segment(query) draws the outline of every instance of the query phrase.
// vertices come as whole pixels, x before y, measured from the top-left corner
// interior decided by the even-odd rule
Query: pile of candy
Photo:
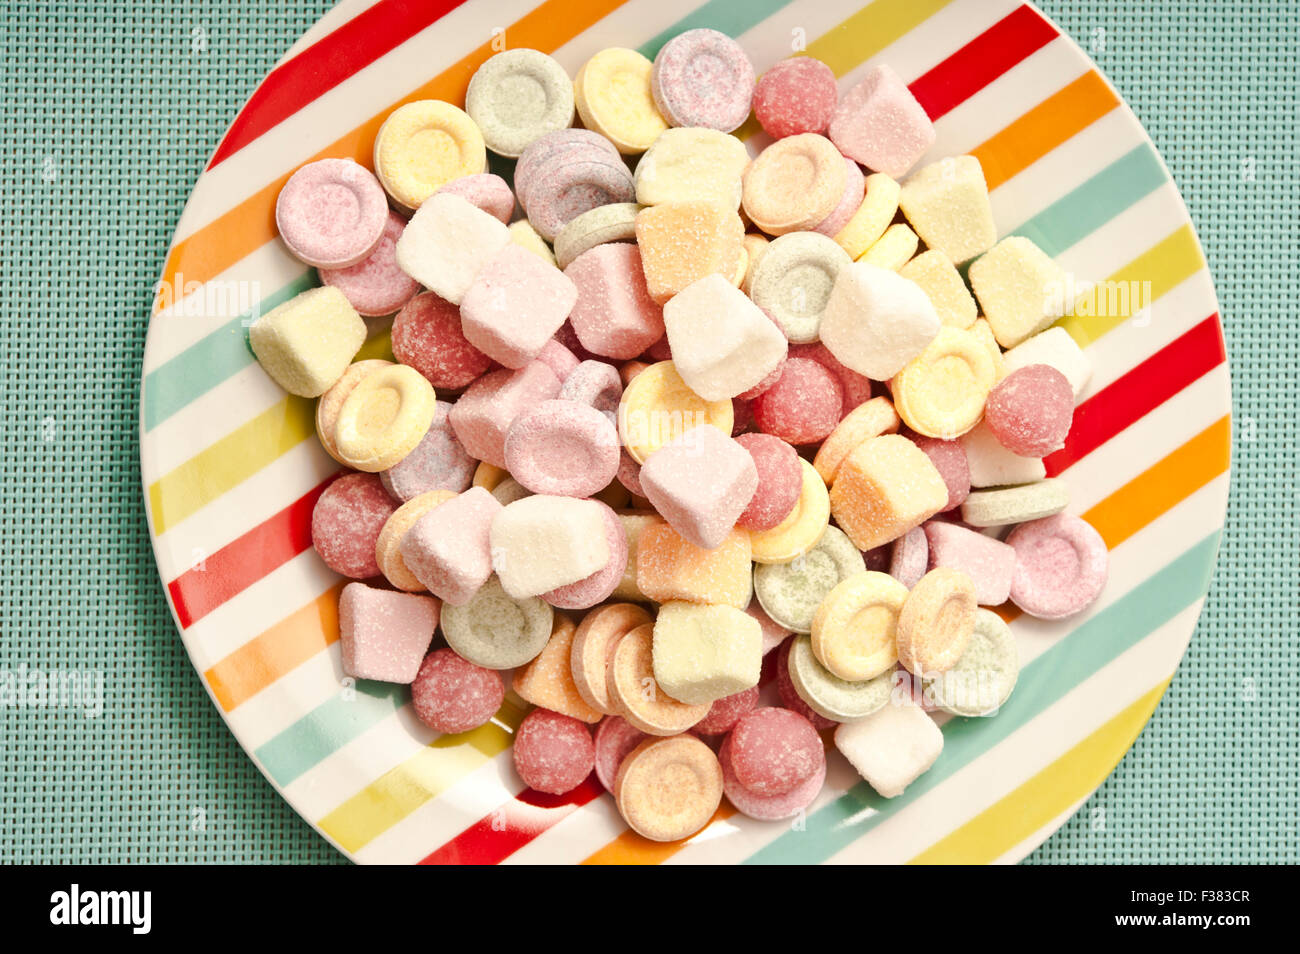
[[[1067,485],[1045,477],[1044,456],[1062,447],[1090,370],[1085,355],[1056,321],[1065,274],[1028,239],[997,238],[981,164],[971,155],[939,160],[905,176],[935,142],[930,120],[894,71],[879,65],[841,98],[830,68],[806,56],[782,61],[759,77],[735,40],[703,28],[672,38],[652,62],[628,48],[600,51],[571,80],[551,57],[526,48],[493,55],[470,81],[464,110],[443,101],[408,102],[389,115],[374,143],[374,173],[347,159],[324,159],[299,168],[279,195],[276,220],[287,248],[319,271],[322,284],[259,317],[249,335],[261,367],[291,394],[319,398],[316,423],[323,448],[349,470],[322,493],[313,515],[313,543],[327,566],[352,580],[340,596],[342,667],[352,677],[410,684],[416,715],[438,732],[463,733],[491,720],[511,687],[532,708],[515,733],[514,762],[524,784],[561,795],[595,772],[632,828],[649,839],[678,840],[704,827],[725,795],[740,813],[766,820],[794,817],[816,798],[827,772],[821,731],[834,727],[834,745],[881,795],[895,796],[937,759],[944,738],[930,712],[988,716],[1006,702],[1018,675],[1017,647],[996,605],[1055,620],[1095,601],[1107,578],[1107,547],[1092,526],[1069,514]],[[392,361],[354,359],[368,335],[364,317],[392,314]],[[752,158],[735,131],[753,110],[770,143]],[[763,655],[776,649],[774,705],[759,705]],[[486,170],[488,151],[516,160],[512,185]]]

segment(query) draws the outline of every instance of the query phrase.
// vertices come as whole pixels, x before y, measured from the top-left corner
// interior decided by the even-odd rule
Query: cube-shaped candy
[[[316,397],[328,390],[343,374],[366,339],[366,325],[341,291],[332,285],[306,291],[260,316],[249,329],[250,345],[261,366],[274,381],[291,394],[306,397]]]
[[[577,288],[565,274],[512,241],[503,247],[476,273],[460,304],[463,331],[467,340],[481,351],[507,367],[519,368],[536,358],[567,318],[577,299]]]
[[[474,487],[425,513],[403,537],[400,544],[402,558],[410,572],[435,595],[449,605],[458,606],[466,604],[491,575],[492,567],[489,533],[492,520],[502,507],[492,494],[482,487]]]
[[[739,138],[713,129],[696,127],[692,128],[671,128],[662,133],[637,162],[634,178],[637,202],[643,205],[699,200],[714,202],[735,209],[740,207],[742,191],[742,176],[750,156]]]
[[[1046,475],[1045,467],[1041,459],[1017,455],[1003,446],[982,421],[970,431],[960,437],[960,441],[967,457],[971,486],[975,488],[1025,484],[1042,480]]]
[[[501,370],[487,374],[475,381],[455,403],[447,418],[462,447],[473,457],[499,468],[506,468],[504,448],[506,433],[516,417],[526,409],[557,396],[561,383],[550,367],[540,360],[535,360],[516,370]]]
[[[850,453],[838,470],[830,494],[831,513],[840,527],[861,551],[867,551],[896,539],[942,510],[948,499],[947,485],[929,457],[907,438],[896,434],[887,434],[867,440]]]
[[[891,798],[901,794],[908,785],[932,766],[942,751],[944,740],[943,734],[935,722],[918,706],[908,703],[895,704],[891,702],[864,719],[842,724],[835,731],[834,744],[866,781],[883,797]]]
[[[734,209],[713,202],[692,201],[667,203],[645,208],[637,215],[636,234],[647,287],[652,298],[661,305],[701,277],[716,273],[730,279],[736,275],[742,264],[744,229],[740,216]]]
[[[660,607],[654,626],[652,648],[655,681],[669,696],[692,705],[708,703],[758,685],[762,664],[762,632],[758,621],[743,611],[730,606],[706,605],[684,602],[669,602]]]
[[[939,250],[929,250],[907,261],[899,270],[899,274],[920,286],[930,299],[942,324],[964,329],[970,327],[977,317],[977,306],[960,274],[950,258]]]
[[[1073,338],[1063,327],[1053,327],[1026,340],[1003,354],[1003,370],[1006,375],[1032,364],[1046,364],[1055,368],[1062,373],[1070,383],[1076,402],[1083,393],[1091,376],[1091,362]]]
[[[748,505],[757,487],[758,476],[753,457],[737,442],[714,427],[696,427],[684,433],[649,456],[642,467],[639,478],[645,496],[674,528],[695,545],[708,549],[720,546]]]
[[[623,577],[611,595],[613,599],[621,600],[644,601],[649,598],[640,590],[638,583],[638,556],[641,537],[646,528],[655,525],[667,526],[657,514],[646,511],[629,511],[618,513],[619,520],[623,527],[628,546],[628,557]],[[708,553],[715,553],[718,551],[701,551]]]
[[[709,550],[696,546],[663,521],[653,521],[641,530],[636,551],[636,585],[643,598],[659,602],[675,600],[733,606],[743,609],[752,596],[752,572],[750,534],[742,529],[733,530],[719,546]]]
[[[1016,554],[1013,548],[1000,540],[968,529],[957,524],[933,520],[923,526],[929,549],[928,565],[930,569],[945,567],[960,570],[968,575],[975,585],[976,599],[981,606],[999,606],[1008,599],[1016,565]]]
[[[946,158],[921,168],[903,184],[900,196],[900,207],[914,230],[929,248],[941,251],[955,263],[961,264],[990,249],[998,239],[987,188],[980,161],[971,155]]]
[[[969,271],[971,286],[999,344],[1005,348],[1011,348],[1047,328],[1065,312],[1067,304],[1064,299],[1070,281],[1065,271],[1051,258],[1029,239],[1019,236],[1011,236],[1001,241],[971,265]]]
[[[499,251],[511,242],[510,231],[500,220],[457,195],[442,192],[432,196],[422,204],[408,223],[396,245],[396,260],[401,270],[447,301],[459,305],[480,269]]]
[[[663,308],[664,322],[676,369],[688,386],[703,398],[712,401],[732,398],[756,386],[780,366],[789,349],[786,337],[772,320],[742,292],[721,275],[713,274],[696,281],[669,300]]]
[[[500,510],[493,519],[489,535],[493,568],[507,594],[516,599],[536,596],[583,579],[604,568],[611,558],[606,532],[604,506],[597,501],[546,495],[534,495],[517,500]]]
[[[637,357],[664,335],[664,325],[661,305],[652,298],[647,288],[640,250],[636,244],[619,242],[599,245],[577,256],[564,271],[577,288],[577,299],[570,315],[570,322],[583,348],[603,357],[625,360]]]
[[[863,262],[855,262],[839,270],[819,327],[821,340],[838,361],[850,369],[875,380],[888,380],[921,352],[939,332],[940,320],[930,299],[918,285],[893,271]]]
[[[882,63],[870,70],[862,80],[841,97],[830,122],[828,135],[842,153],[872,170],[897,178],[906,173],[934,144],[936,136],[933,125],[924,109],[895,71]]]
[[[339,598],[339,620],[342,667],[345,674],[355,678],[407,684],[414,680],[434,635],[439,619],[439,601],[430,597],[373,588],[357,581],[344,586]]]

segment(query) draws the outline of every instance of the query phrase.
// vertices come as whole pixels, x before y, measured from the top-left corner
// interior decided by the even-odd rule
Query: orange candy
[[[838,469],[829,495],[833,518],[860,550],[866,551],[893,541],[940,511],[947,503],[947,489],[943,479],[927,455],[907,438],[896,434],[887,434],[866,440],[850,453]]]
[[[749,532],[734,528],[720,546],[712,550],[700,548],[688,541],[666,523],[646,527],[642,532],[637,547],[637,586],[645,597],[656,602],[681,601],[726,605],[742,610],[749,604],[752,588],[751,548]]]
[[[588,702],[576,684],[570,662],[576,629],[574,622],[562,613],[555,613],[553,620],[551,637],[539,655],[526,665],[516,670],[513,680],[513,689],[524,701],[593,724],[599,722],[606,713]]]

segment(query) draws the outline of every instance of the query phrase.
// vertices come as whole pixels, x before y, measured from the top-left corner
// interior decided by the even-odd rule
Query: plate
[[[1152,713],[1188,645],[1211,576],[1226,508],[1230,426],[1229,378],[1212,279],[1179,191],[1139,122],[1082,50],[1033,7],[1008,0],[794,0],[574,0],[412,3],[355,0],[330,11],[271,72],[239,113],[193,189],[165,264],[146,344],[141,401],[141,461],[150,530],[162,580],[188,653],[225,721],[267,778],[322,835],[358,862],[1008,862],[1022,858],[1067,819],[1120,760]],[[510,764],[509,741],[521,712],[507,703],[495,722],[463,736],[438,738],[414,718],[403,687],[353,681],[341,675],[335,600],[340,583],[309,547],[311,506],[336,467],[313,438],[313,401],[286,396],[256,366],[245,340],[251,318],[315,283],[275,239],[272,211],[278,188],[299,164],[330,155],[366,160],[381,118],[403,101],[431,97],[460,102],[476,64],[503,47],[534,47],[554,54],[572,73],[599,48],[634,46],[651,56],[672,34],[702,25],[738,36],[760,70],[795,51],[819,57],[834,69],[844,90],[875,62],[892,64],[936,122],[934,157],[973,152],[984,166],[1000,236],[1024,234],[1054,256],[1077,282],[1082,307],[1062,323],[1086,348],[1096,369],[1065,449],[1048,458],[1049,471],[1070,483],[1076,511],[1100,530],[1111,550],[1111,578],[1099,602],[1081,616],[1057,624],[1018,618],[1013,625],[1024,666],[1017,691],[995,719],[952,719],[938,764],[897,799],[880,799],[835,755],[822,796],[794,825],[752,822],[723,808],[710,826],[684,844],[652,845],[625,831],[610,800],[590,784],[558,799],[522,790]],[[387,347],[382,326],[364,353],[378,355]]]

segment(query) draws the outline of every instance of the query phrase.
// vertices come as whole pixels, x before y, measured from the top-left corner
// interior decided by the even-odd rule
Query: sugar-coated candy
[[[753,459],[745,449],[716,428],[706,427],[687,431],[649,456],[640,470],[639,480],[647,498],[672,526],[694,545],[712,550],[724,541],[751,500],[758,483],[758,475]]]
[[[489,173],[480,173],[452,180],[438,190],[438,194],[449,194],[459,196],[478,208],[508,225],[513,215],[516,202],[515,197],[507,182],[499,176]]]
[[[896,539],[891,546],[891,558],[889,568],[889,574],[905,586],[909,588],[917,583],[928,570],[929,548],[927,537],[923,527],[916,527]]]
[[[601,206],[632,202],[636,196],[632,174],[621,160],[594,155],[587,157],[566,157],[566,161],[557,163],[537,172],[523,203],[530,222],[542,238],[553,242],[568,223],[579,216]]]
[[[653,63],[634,49],[610,48],[596,53],[581,67],[574,80],[577,110],[585,127],[600,134],[625,155],[635,155],[644,152],[668,126],[654,101],[651,79]]]
[[[577,290],[573,282],[559,269],[547,265],[517,245],[508,242],[481,268],[464,294],[460,307],[463,331],[468,341],[481,351],[507,367],[518,368],[535,359],[569,315],[577,298]]]
[[[972,429],[979,420],[996,379],[996,369],[988,351],[973,332],[949,326],[940,326],[937,334],[922,352],[904,366],[891,381],[894,405],[901,419],[916,433],[950,441]]]
[[[866,441],[848,455],[838,470],[830,494],[830,509],[837,522],[859,549],[865,551],[892,541],[940,511],[948,499],[947,485],[925,453],[904,437],[894,434],[886,434]]]
[[[1002,357],[1003,372],[1008,375],[1024,367],[1035,364],[1046,364],[1061,372],[1069,382],[1076,402],[1086,388],[1091,376],[1091,364],[1085,353],[1063,327],[1053,327],[1029,338],[1004,353]]]
[[[1011,600],[1029,615],[1044,619],[1059,619],[1084,610],[1098,598],[1107,580],[1109,559],[1105,540],[1089,523],[1074,515],[1058,514],[1022,523],[1014,529],[1005,541],[1016,553],[1016,567],[1010,590]]]
[[[754,709],[758,702],[760,691],[758,686],[754,686],[714,701],[711,705],[708,715],[693,727],[693,733],[705,735],[717,735],[730,732],[739,720]]]
[[[436,599],[374,588],[357,581],[344,586],[339,598],[339,623],[342,669],[345,674],[354,678],[408,684],[416,678],[439,621],[439,604]]]
[[[973,490],[961,507],[963,522],[976,527],[1000,526],[1028,522],[1059,513],[1069,505],[1070,496],[1068,486],[1058,478],[1051,478],[1024,485]]]
[[[515,165],[513,179],[519,203],[522,207],[527,208],[531,186],[538,176],[557,165],[576,159],[604,158],[621,162],[617,148],[601,134],[582,128],[568,128],[544,134],[525,147]]]
[[[575,109],[573,86],[565,69],[551,57],[534,49],[519,48],[500,52],[486,60],[471,77],[466,94],[466,112],[480,129],[487,148],[500,155],[517,158],[525,147],[547,133],[572,125]]]
[[[990,391],[985,409],[985,421],[990,431],[1004,447],[1021,456],[1042,457],[1063,447],[1073,419],[1073,393],[1069,382],[1061,372],[1047,364],[1036,364],[1023,367],[1007,375]]]
[[[684,735],[673,738],[644,740],[624,759],[615,781],[615,794],[619,811],[629,827],[646,839],[658,842],[671,842],[686,838],[704,828],[717,810],[723,794],[722,772],[716,757],[710,748],[694,736]]]
[[[798,500],[802,487],[802,469],[798,455],[791,445],[777,437],[767,434],[742,434],[734,440],[749,453],[754,462],[758,479],[757,487],[749,503],[736,521],[737,526],[756,531],[771,530],[788,516]]]
[[[1014,549],[1004,542],[953,523],[932,520],[923,527],[929,546],[929,568],[944,567],[960,570],[974,582],[977,603],[984,606],[999,606],[1008,599],[1016,566],[1016,555]]]
[[[549,639],[553,626],[553,610],[547,603],[535,597],[516,599],[509,596],[496,578],[490,578],[464,606],[445,606],[441,618],[442,631],[449,647],[466,660],[489,669],[504,670],[524,665],[540,653]]]
[[[432,196],[420,206],[408,223],[396,247],[397,262],[403,271],[442,298],[458,306],[478,273],[501,249],[511,245],[510,234],[505,224],[460,196],[448,193],[440,193]]]
[[[760,796],[773,797],[784,795],[797,788],[824,766],[825,751],[821,740],[812,724],[806,718],[788,709],[768,706],[757,708],[740,719],[727,739],[725,757],[738,782],[746,789]]]
[[[833,676],[851,683],[863,683],[889,671],[897,661],[897,630],[898,616],[908,595],[907,586],[892,576],[874,571],[862,570],[844,578],[829,591],[816,609],[812,622],[810,647],[818,662]]]
[[[758,685],[762,656],[761,631],[757,621],[743,611],[730,606],[671,601],[661,605],[653,626],[652,654],[655,679],[661,689],[674,698],[690,704],[707,703]]]
[[[897,627],[897,648],[899,665],[918,676],[944,671],[952,667],[964,652],[973,630],[977,604],[975,587],[969,576],[957,569],[939,567],[928,572],[912,588],[898,614]]]
[[[950,258],[940,251],[931,249],[913,257],[898,269],[899,275],[916,283],[929,297],[942,324],[959,328],[968,328],[975,322],[978,312],[976,304],[960,274]]]
[[[647,527],[655,525],[664,525],[664,521],[656,514],[647,509],[639,511],[625,511],[618,514],[619,520],[623,527],[628,547],[628,558],[622,578],[617,584],[611,596],[616,599],[633,600],[644,600],[648,598],[641,592],[638,582],[639,545],[642,533]]]
[[[748,290],[754,304],[768,313],[792,343],[817,341],[822,317],[839,271],[852,260],[834,240],[816,232],[798,231],[779,236],[767,246],[760,262],[751,271]]]
[[[839,99],[835,75],[825,63],[812,57],[800,56],[779,61],[759,77],[753,96],[754,113],[763,130],[774,139],[805,133],[825,133]]]
[[[814,710],[803,699],[795,689],[789,671],[789,661],[791,640],[784,640],[775,647],[775,681],[777,693],[781,706],[796,712],[808,719],[819,732],[834,727],[837,723]]]
[[[572,328],[582,346],[594,354],[621,360],[635,357],[664,336],[663,308],[652,296],[647,286],[641,251],[637,244],[609,243],[597,246],[577,256],[564,271],[577,287],[578,297],[570,316]]]
[[[305,291],[258,317],[249,328],[249,343],[260,365],[275,382],[291,394],[306,397],[316,397],[324,393],[339,380],[366,339],[366,325],[340,290],[329,285]]]
[[[751,533],[750,538],[752,559],[759,563],[787,563],[807,552],[820,540],[829,523],[831,508],[828,492],[818,473],[809,462],[801,459],[800,463],[803,473],[799,499],[785,519],[779,524],[769,530]]]
[[[826,778],[826,761],[823,755],[813,773],[793,789],[780,795],[762,795],[743,785],[738,778],[732,764],[731,754],[732,740],[730,736],[724,740],[719,753],[719,762],[722,767],[724,793],[729,801],[741,814],[759,821],[775,821],[796,817],[811,805],[821,791]]]
[[[851,258],[856,259],[866,253],[871,246],[881,238],[893,220],[898,210],[901,187],[896,180],[882,173],[874,173],[865,177],[863,199],[855,212],[833,237],[837,243]]]
[[[618,516],[608,505],[596,499],[590,501],[601,510],[605,541],[609,556],[605,563],[586,577],[552,589],[541,594],[547,602],[558,608],[574,610],[586,609],[610,597],[624,576],[628,557],[628,549],[626,532]]]
[[[743,177],[742,206],[749,219],[766,233],[776,236],[795,231],[813,229],[833,211],[843,195],[846,172],[843,157],[829,139],[817,134],[805,133],[780,139],[765,148],[748,166]]]
[[[338,462],[343,463],[339,455],[334,437],[339,412],[344,402],[359,382],[368,374],[379,369],[392,366],[392,362],[380,359],[366,359],[349,365],[339,379],[317,400],[315,419],[317,436],[326,452]]]
[[[788,564],[759,564],[754,570],[754,586],[755,596],[768,616],[782,627],[797,633],[811,632],[815,614],[823,600],[841,581],[865,570],[861,554],[841,530],[828,526],[815,546]]]
[[[607,791],[613,792],[618,770],[624,760],[638,745],[650,737],[617,715],[611,715],[601,721],[595,730],[595,769],[598,779]]]
[[[608,669],[608,693],[619,715],[634,726],[649,735],[670,736],[685,732],[707,715],[711,703],[691,704],[675,699],[660,687],[654,676],[653,634],[654,624],[645,624],[626,633],[616,644]]]
[[[862,262],[855,262],[840,269],[824,310],[819,332],[822,341],[838,361],[853,370],[875,380],[889,380],[920,354],[939,332],[940,322],[932,304],[920,287],[892,271]]]
[[[792,631],[783,626],[768,616],[757,599],[753,599],[745,609],[747,613],[759,622],[762,638],[763,651],[764,655],[775,649],[791,635]]]
[[[515,599],[535,596],[582,579],[607,566],[611,556],[606,536],[603,506],[595,501],[539,494],[510,503],[495,515],[490,528],[493,567],[504,590]]]
[[[512,477],[506,477],[492,489],[491,494],[503,507],[532,494],[529,490]]]
[[[953,667],[925,682],[925,693],[939,709],[954,715],[970,717],[992,715],[1006,702],[1015,686],[1019,672],[1019,658],[1014,637],[1009,626],[994,612],[980,608],[975,615],[975,625],[969,642],[961,657]]]
[[[502,705],[505,693],[504,681],[498,672],[468,662],[450,649],[440,647],[425,657],[411,686],[413,708],[420,721],[441,733],[452,735],[469,731],[487,723]]]
[[[697,200],[713,202],[738,210],[741,203],[741,178],[750,158],[743,144],[734,136],[708,128],[671,128],[659,136],[637,163],[634,178],[637,202],[644,205]]]
[[[508,477],[508,473],[505,469],[480,461],[475,470],[472,486],[482,488],[492,492],[502,481]]]
[[[339,458],[354,469],[370,472],[384,471],[400,462],[418,446],[428,432],[436,412],[436,394],[428,380],[412,367],[394,364],[368,374],[359,381],[340,407],[333,435]]]
[[[491,368],[492,360],[465,339],[458,307],[429,291],[410,300],[395,316],[391,333],[394,356],[401,362],[415,368],[437,389],[460,390]]]
[[[359,315],[370,317],[393,314],[420,292],[420,285],[402,271],[396,262],[396,244],[406,225],[405,219],[389,209],[385,226],[379,241],[366,257],[348,266],[318,269],[320,279],[323,285],[332,286],[340,290]]]
[[[644,598],[660,602],[679,600],[742,607],[748,604],[752,591],[750,534],[743,530],[733,530],[716,547],[708,549],[697,546],[668,524],[658,520],[641,529],[636,552],[636,586]]]
[[[971,488],[985,488],[1025,484],[1041,481],[1046,475],[1045,467],[1040,458],[1020,456],[1005,448],[984,423],[982,422],[958,440],[967,457],[970,484]]]
[[[506,468],[505,449],[506,435],[515,418],[526,409],[556,397],[560,388],[559,380],[551,369],[542,361],[534,361],[517,370],[504,369],[484,375],[474,382],[455,404],[449,415],[450,424],[462,446],[474,457],[498,467]]]
[[[322,492],[312,511],[311,532],[313,546],[327,567],[352,579],[367,579],[380,575],[375,553],[376,543],[384,525],[398,507],[374,474],[343,474]]]
[[[427,589],[449,606],[465,605],[489,578],[492,572],[489,532],[492,520],[502,506],[485,488],[475,487],[441,503],[423,514],[401,538],[400,551],[405,566]]]
[[[586,614],[576,628],[570,648],[570,672],[575,688],[586,704],[608,715],[614,715],[617,711],[610,699],[608,688],[608,668],[618,641],[630,631],[653,622],[652,616],[642,607],[632,603],[614,603],[595,608]]]
[[[507,469],[522,485],[534,493],[573,497],[587,497],[599,491],[616,477],[620,453],[620,446],[615,426],[607,415],[590,406],[572,401],[557,399],[541,402],[518,415],[511,424],[506,436],[504,451]]]
[[[868,250],[858,257],[857,261],[898,272],[914,256],[919,245],[919,241],[914,231],[904,224],[898,223],[890,226]]]
[[[432,100],[421,100],[403,105],[390,114],[376,135],[373,156],[376,176],[395,203],[407,210],[416,210],[442,186],[457,178],[483,172],[487,161],[485,144],[477,125],[464,111],[449,103]]]
[[[706,401],[687,386],[671,360],[649,366],[628,381],[618,411],[619,433],[625,447],[635,462],[642,464],[656,451],[696,427],[709,425],[729,436],[733,422],[733,411],[731,401]]]
[[[834,738],[836,747],[878,794],[886,798],[892,798],[902,794],[906,787],[931,767],[943,751],[944,737],[938,726],[919,706],[912,704],[885,705],[867,718],[837,727]]]
[[[636,234],[647,289],[652,299],[661,305],[699,279],[715,273],[731,280],[742,263],[744,227],[740,217],[733,209],[715,202],[694,200],[663,203],[642,209],[637,215]]]
[[[979,160],[972,155],[945,158],[924,167],[908,178],[901,188],[899,206],[912,228],[930,249],[938,249],[959,266],[992,248],[997,238],[986,181]]]
[[[558,397],[562,401],[574,402],[585,405],[610,416],[616,425],[618,407],[623,391],[622,381],[616,369],[610,364],[595,360],[588,360],[579,363],[563,381]]]
[[[840,419],[843,403],[843,390],[837,378],[819,362],[806,358],[794,358],[786,361],[776,382],[753,401],[752,408],[756,425],[765,433],[772,434],[794,445],[809,445],[821,441],[833,431]]]
[[[382,575],[396,588],[410,592],[423,592],[427,589],[406,565],[401,550],[401,545],[406,535],[425,514],[456,496],[452,491],[434,490],[420,495],[401,505],[386,521],[375,543],[376,562]]]
[[[857,681],[845,680],[832,673],[822,665],[813,651],[811,637],[800,634],[792,639],[787,654],[787,670],[791,684],[799,697],[813,712],[832,722],[851,722],[865,718],[890,703],[894,680],[893,669],[889,667],[873,678]]]
[[[546,342],[538,354],[537,359],[551,369],[562,385],[582,361],[567,347],[554,338]]]
[[[871,69],[860,81],[841,97],[828,126],[828,136],[841,152],[873,170],[898,178],[907,172],[934,144],[936,136],[934,127],[924,109],[895,71],[885,63]]]
[[[636,202],[623,202],[598,206],[570,219],[554,237],[554,264],[565,270],[574,260],[587,251],[604,244],[634,241],[636,216],[640,207]]]
[[[749,115],[755,82],[753,66],[743,48],[736,40],[717,30],[698,28],[678,34],[661,47],[654,60],[651,78],[652,93],[659,112],[673,127],[701,127],[728,133],[740,126]]]
[[[508,224],[508,230],[512,242],[533,254],[548,264],[559,265],[550,245],[537,232],[535,228],[524,218]]]
[[[371,172],[351,159],[327,158],[306,164],[295,171],[278,194],[275,211],[277,230],[291,253],[306,264],[327,269],[345,268],[361,262],[373,252],[383,237],[388,220],[389,210],[383,188]]]
[[[593,770],[595,763],[595,750],[590,729],[582,722],[570,716],[539,707],[524,717],[514,735],[512,755],[516,770],[526,785],[534,791],[557,795],[566,793],[581,784]]]
[[[815,468],[828,487],[832,485],[843,461],[865,441],[883,434],[897,432],[899,425],[898,416],[888,398],[880,397],[870,399],[852,410],[843,418],[818,449],[813,462]]]
[[[430,490],[448,490],[459,493],[470,487],[477,463],[466,452],[452,430],[448,418],[452,405],[438,400],[429,429],[416,447],[400,461],[379,474],[384,486],[397,500],[406,501]]]
[[[575,629],[573,621],[563,614],[554,614],[550,639],[540,653],[528,663],[515,671],[512,682],[513,691],[523,700],[536,706],[559,713],[589,724],[598,723],[603,717],[605,712],[588,704],[579,692],[573,678],[570,661]]]
[[[963,503],[971,490],[971,474],[966,452],[960,441],[948,441],[916,435],[908,435],[918,447],[926,454],[944,481],[948,491],[948,500],[941,512],[951,511]]]
[[[853,217],[860,207],[865,195],[866,177],[861,168],[851,159],[844,157],[846,174],[844,190],[838,203],[828,216],[817,225],[813,231],[834,239]]]
[[[1064,301],[1063,296],[1070,283],[1065,270],[1029,239],[1022,236],[1010,236],[1000,241],[971,265],[969,271],[970,285],[999,344],[1005,348],[1011,348],[1045,329],[1059,318],[1070,304]]]

